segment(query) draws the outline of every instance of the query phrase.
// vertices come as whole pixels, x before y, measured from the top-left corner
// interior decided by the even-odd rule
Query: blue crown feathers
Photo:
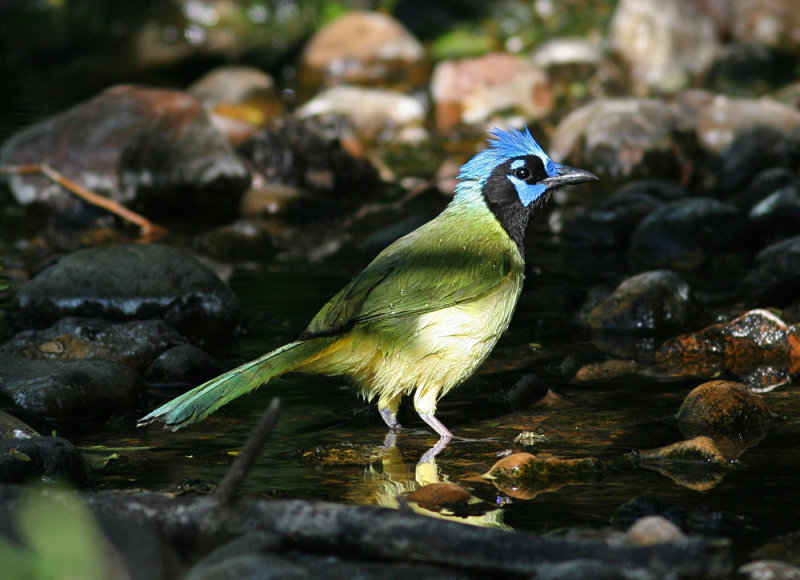
[[[546,172],[551,176],[555,175],[560,165],[550,159],[534,138],[527,127],[523,132],[513,129],[504,130],[495,127],[489,132],[495,139],[488,140],[489,148],[477,154],[461,168],[458,179],[468,181],[477,181],[482,184],[489,176],[495,167],[512,158],[530,155],[536,155],[542,160]]]

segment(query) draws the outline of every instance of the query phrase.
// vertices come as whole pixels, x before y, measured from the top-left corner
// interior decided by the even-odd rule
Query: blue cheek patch
[[[544,193],[547,188],[545,185],[537,184],[529,184],[516,178],[516,177],[509,175],[508,178],[513,184],[516,190],[518,197],[523,205],[527,207]]]

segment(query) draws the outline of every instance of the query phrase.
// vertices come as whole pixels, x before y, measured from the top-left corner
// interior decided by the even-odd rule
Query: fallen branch
[[[154,223],[137,213],[108,198],[95,193],[63,175],[46,163],[14,166],[0,166],[0,175],[8,174],[23,175],[41,174],[62,187],[89,203],[102,208],[141,228],[142,238],[149,239],[157,238],[166,233],[166,229]]]
[[[215,493],[216,498],[221,505],[230,505],[237,491],[248,475],[266,439],[274,428],[278,421],[280,406],[280,400],[276,396],[271,402],[267,410],[252,431],[239,455],[231,466],[228,472],[219,485]]]

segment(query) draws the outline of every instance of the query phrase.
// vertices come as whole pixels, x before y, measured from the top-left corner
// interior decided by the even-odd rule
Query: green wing
[[[338,334],[347,331],[357,323],[417,315],[478,298],[491,290],[511,276],[523,276],[522,259],[516,247],[493,217],[489,220],[472,220],[466,225],[445,212],[436,219],[395,242],[378,255],[370,264],[325,305],[310,323],[303,337]]]

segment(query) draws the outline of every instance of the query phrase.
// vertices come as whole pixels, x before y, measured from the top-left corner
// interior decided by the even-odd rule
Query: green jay
[[[227,372],[171,400],[139,420],[139,426],[162,420],[172,430],[193,424],[234,399],[289,371],[348,377],[366,400],[377,398],[378,411],[392,433],[400,429],[397,413],[403,395],[412,394],[416,413],[445,441],[453,436],[435,415],[438,399],[469,377],[483,362],[507,328],[520,295],[524,277],[523,242],[530,215],[545,204],[554,188],[598,179],[594,174],[552,161],[527,130],[492,130],[488,148],[478,153],[461,168],[453,199],[438,216],[391,244],[345,286],[315,316],[299,339]]]

